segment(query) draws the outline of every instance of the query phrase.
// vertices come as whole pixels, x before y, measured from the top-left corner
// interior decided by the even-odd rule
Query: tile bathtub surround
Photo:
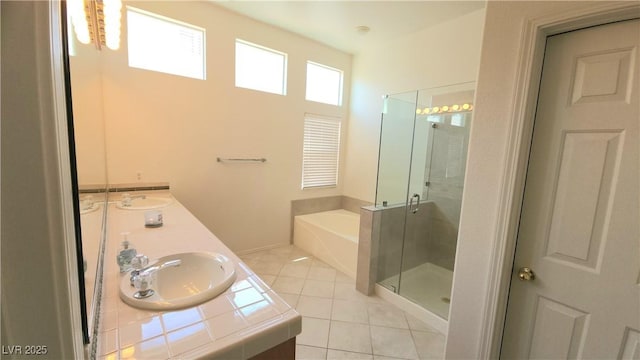
[[[114,359],[144,358],[155,359],[213,357],[249,358],[284,342],[301,332],[301,318],[299,314],[201,224],[179,202],[175,201],[170,206],[163,208],[164,224],[163,228],[144,228],[143,211],[121,210],[111,205],[107,226],[109,235],[105,257],[105,275],[97,358]],[[147,255],[151,260],[173,253],[196,251],[218,252],[230,258],[236,265],[237,278],[234,284],[222,294],[207,302],[190,308],[172,311],[150,311],[133,308],[119,299],[119,289],[121,275],[115,260],[121,238],[121,232],[130,232],[129,239],[138,252]],[[155,196],[170,196],[169,192],[146,192]]]
[[[376,296],[366,296],[355,289],[355,281],[349,277],[310,255],[291,245],[240,256],[249,267],[264,269],[269,273],[255,272],[276,292],[302,315],[302,333],[297,337],[296,359],[430,359],[441,359],[443,355],[445,338],[443,334],[391,304]],[[328,288],[333,290],[330,295]]]
[[[295,216],[340,209],[345,209],[352,212],[359,213],[361,207],[373,205],[371,202],[345,196],[329,196],[327,197],[323,197],[303,199],[293,200],[291,202],[291,214],[290,239],[292,242],[293,234],[294,220]]]
[[[341,208],[352,212],[359,213],[360,213],[360,208],[374,205],[372,202],[358,199],[346,196],[342,196],[341,203]]]
[[[380,225],[382,212],[377,210],[375,206],[367,206],[360,209],[360,223],[358,245],[358,254],[357,265],[356,286],[357,290],[366,295],[373,294],[378,274],[378,248],[380,241]]]
[[[291,201],[291,211],[292,217],[299,215],[304,215],[319,212],[340,209],[345,209],[352,212],[359,213],[361,207],[373,205],[371,202],[345,196],[329,196],[327,197],[312,198],[295,200]]]

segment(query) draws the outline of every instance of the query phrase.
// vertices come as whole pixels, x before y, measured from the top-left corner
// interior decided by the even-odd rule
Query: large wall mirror
[[[108,200],[108,180],[107,175],[105,129],[103,111],[102,80],[100,66],[100,52],[93,46],[80,44],[74,36],[68,36],[68,69],[69,75],[66,85],[71,94],[75,151],[76,159],[79,208],[83,265],[80,276],[84,278],[84,293],[86,304],[88,327],[85,331],[85,340],[88,333],[92,335],[97,319],[101,278],[101,256],[105,229]]]

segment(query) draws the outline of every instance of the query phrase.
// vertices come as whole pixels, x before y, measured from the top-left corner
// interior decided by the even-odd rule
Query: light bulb
[[[445,112],[449,111],[449,107],[445,105],[446,106],[443,106],[441,110],[444,112]]]
[[[470,105],[466,103],[462,105],[462,109],[464,110],[468,110],[470,109]]]
[[[428,108],[426,108],[422,111],[426,114],[429,114],[431,111],[431,109],[427,107]]]
[[[104,0],[103,5],[104,3],[105,27],[105,41],[108,48],[112,50],[117,50],[120,46],[120,35],[122,0]]]
[[[460,108],[461,107],[457,104],[456,104],[452,106],[452,110],[454,111],[458,111]]]
[[[91,41],[88,27],[87,16],[85,10],[84,0],[69,0],[68,5],[69,13],[71,17],[74,30],[76,34],[78,41],[84,44],[87,44]]]
[[[107,33],[106,40],[106,45],[109,49],[114,50],[115,50],[119,49],[120,45],[119,33],[118,36],[110,36],[110,33]]]
[[[440,108],[436,106],[437,107],[433,107],[433,113],[438,113],[440,110]]]
[[[418,108],[417,110],[416,108],[416,114],[421,114],[422,112],[422,110]]]
[[[76,36],[79,42],[83,44],[89,44],[91,40],[90,36],[87,25],[87,26],[82,26],[82,24],[80,24],[73,27],[76,33]]]

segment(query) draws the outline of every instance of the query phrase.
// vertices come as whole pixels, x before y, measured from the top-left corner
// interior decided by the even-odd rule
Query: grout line
[[[327,335],[327,340],[326,347],[328,353],[329,343],[331,335],[332,322],[333,322],[330,318],[329,321],[329,327]],[[327,356],[326,354],[325,357]]]
[[[368,303],[367,308],[368,322],[369,336],[371,348],[371,352],[372,358],[375,357],[374,346],[374,341],[372,333],[372,325],[370,319],[369,309],[369,305]]]
[[[293,294],[285,293],[296,298],[296,304],[289,304],[296,310],[300,302],[300,298],[303,296],[322,299],[331,299],[329,319],[307,316],[305,317],[321,320],[329,320],[329,329],[327,335],[326,347],[322,347],[302,344],[297,345],[319,349],[325,349],[327,358],[330,350],[356,354],[370,355],[372,358],[376,356],[374,349],[374,343],[372,331],[372,326],[374,326],[396,330],[408,330],[416,353],[420,357],[413,332],[422,332],[433,333],[433,331],[412,329],[408,319],[409,314],[404,311],[393,304],[384,300],[381,302],[373,302],[365,301],[367,318],[367,324],[356,322],[337,320],[333,320],[333,310],[335,306],[335,301],[339,300],[354,303],[362,303],[362,301],[350,298],[344,299],[340,299],[336,298],[336,290],[338,270],[330,266],[327,268],[336,270],[336,276],[331,280],[318,280],[309,278],[309,274],[314,264],[304,265],[307,269],[305,278],[295,278],[303,280],[303,287],[298,294]],[[370,344],[370,352],[368,353],[336,349],[329,347],[332,327],[334,321],[343,323],[359,325],[366,325],[368,329]],[[371,317],[370,306],[377,305],[387,306],[394,309],[399,310],[402,314],[406,328],[386,325],[375,325],[371,324]],[[302,291],[308,280],[323,282],[330,282],[334,285],[332,295],[330,298],[319,296],[302,295]],[[271,275],[275,277],[273,284],[283,276],[282,271],[284,265],[292,263],[290,258],[287,258],[285,263],[281,268],[277,275]],[[263,254],[269,253],[266,249]],[[356,285],[348,283],[351,287]],[[278,295],[278,292],[274,290]]]

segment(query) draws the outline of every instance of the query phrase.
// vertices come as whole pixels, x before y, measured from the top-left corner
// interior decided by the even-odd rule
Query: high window
[[[326,117],[308,114],[305,114],[304,124],[303,159],[302,174],[302,188],[327,187],[336,186],[338,181],[338,173],[340,146],[340,135],[341,123],[340,119]]]
[[[128,48],[129,66],[132,67],[198,79],[205,80],[205,29],[135,8],[127,7]]]
[[[235,78],[235,86],[245,88],[282,95],[286,95],[286,76],[287,54],[258,45],[237,39],[236,41]]]
[[[306,90],[306,100],[324,103],[339,106],[342,104],[343,71],[313,62],[307,61],[307,67]]]

